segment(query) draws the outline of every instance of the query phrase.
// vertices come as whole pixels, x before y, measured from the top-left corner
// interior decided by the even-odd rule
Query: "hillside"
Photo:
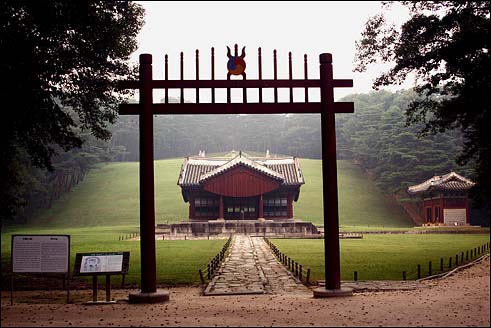
[[[402,209],[390,198],[385,195],[379,187],[362,172],[360,168],[349,161],[343,160],[338,162],[338,191],[340,228],[367,227],[405,227],[412,226],[412,222]],[[306,182],[301,188],[299,201],[295,206],[295,217],[312,222],[317,225],[323,225],[322,212],[322,166],[320,160],[302,159],[300,163]]]
[[[125,225],[139,225],[138,174],[138,163],[133,162],[101,164],[91,170],[84,181],[71,191],[55,202],[51,209],[38,210],[28,222],[32,225],[71,227]],[[373,182],[363,175],[360,169],[349,161],[338,161],[338,168],[340,227],[353,226],[406,227],[411,226],[409,219],[399,207],[383,195]],[[155,185],[156,223],[172,223],[187,219],[189,205],[183,201],[180,189],[176,184],[183,159],[179,159],[159,160],[155,162]],[[322,185],[320,160],[302,159],[300,163],[304,174],[306,183],[302,186],[298,203],[293,204],[295,217],[322,226]]]

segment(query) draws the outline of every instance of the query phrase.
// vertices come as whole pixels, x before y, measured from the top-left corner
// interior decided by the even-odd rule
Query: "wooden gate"
[[[196,78],[192,80],[184,80],[183,52],[180,57],[180,79],[168,79],[168,56],[165,55],[164,80],[154,80],[152,76],[152,56],[148,54],[140,54],[139,81],[120,81],[119,89],[139,89],[139,104],[121,104],[118,111],[122,115],[139,115],[140,123],[140,218],[141,240],[141,294],[156,293],[155,224],[153,146],[153,115],[162,114],[268,114],[291,113],[321,113],[322,160],[325,262],[326,290],[340,290],[340,266],[337,179],[335,124],[335,113],[354,113],[354,104],[350,102],[334,102],[334,87],[353,87],[352,79],[333,79],[332,55],[328,53],[319,54],[319,79],[309,79],[307,55],[304,55],[304,79],[293,79],[291,51],[289,55],[289,79],[277,79],[277,62],[276,49],[273,53],[273,79],[263,79],[261,47],[258,51],[258,79],[246,80],[244,47],[239,57],[236,44],[233,57],[228,49],[227,79],[215,79],[215,50],[211,47],[211,80],[203,80],[199,78],[199,53],[196,49]],[[180,103],[169,103],[168,89],[180,89]],[[195,103],[184,103],[184,89],[196,89]],[[230,93],[233,88],[243,89],[241,103],[232,103]],[[153,89],[163,89],[165,94],[164,103],[153,103]],[[216,89],[227,89],[227,103],[217,103],[215,97]],[[290,89],[289,102],[278,102],[278,88]],[[305,90],[303,102],[293,102],[293,88],[301,88]],[[259,89],[259,102],[249,103],[247,89]],[[320,102],[309,101],[309,91],[313,88],[320,88]],[[208,89],[211,94],[211,102],[207,103],[200,102],[200,89]],[[263,89],[273,88],[273,102],[263,102]],[[231,75],[241,75],[243,80],[230,80]]]

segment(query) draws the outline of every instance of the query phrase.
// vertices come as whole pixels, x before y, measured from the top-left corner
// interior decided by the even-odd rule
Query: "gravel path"
[[[74,304],[64,304],[66,294],[61,291],[39,292],[15,292],[14,306],[10,306],[10,296],[8,292],[2,292],[1,319],[1,327],[17,326],[26,327],[57,326],[188,326],[332,326],[424,326],[442,327],[471,326],[490,327],[490,262],[488,257],[484,262],[465,269],[445,278],[423,281],[426,287],[412,290],[356,293],[351,297],[330,299],[314,299],[312,294],[268,294],[225,296],[202,296],[200,288],[169,288],[170,300],[167,304],[133,305],[121,301],[114,305],[88,306],[82,303],[91,300],[91,290],[72,291],[71,295]],[[114,290],[113,295],[116,300],[127,300],[130,290]]]

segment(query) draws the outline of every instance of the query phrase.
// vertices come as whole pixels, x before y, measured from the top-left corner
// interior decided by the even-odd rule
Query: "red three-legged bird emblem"
[[[238,47],[236,43],[235,45],[235,55],[233,56],[231,55],[231,51],[229,47],[227,45],[227,56],[229,59],[227,63],[227,67],[228,71],[227,78],[229,79],[231,75],[242,75],[245,80],[246,78],[246,74],[245,72],[246,64],[244,60],[245,54],[245,45],[242,49],[242,52],[240,56],[238,56]]]

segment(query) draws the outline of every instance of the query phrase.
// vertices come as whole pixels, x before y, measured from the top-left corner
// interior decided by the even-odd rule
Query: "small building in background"
[[[422,215],[427,223],[433,224],[454,225],[466,225],[470,223],[469,218],[469,205],[468,192],[471,187],[474,186],[474,182],[454,172],[443,175],[438,175],[417,185],[408,187],[408,193],[411,195],[420,196],[423,202],[422,207]]]
[[[205,157],[203,151],[198,156],[185,158],[182,166],[177,184],[181,187],[184,201],[189,203],[189,221],[225,220],[252,220],[263,219],[283,221],[293,220],[293,202],[299,200],[300,186],[305,183],[297,158],[293,157],[271,157],[268,153],[267,157],[257,157],[247,156],[241,152],[233,153],[232,157]]]

